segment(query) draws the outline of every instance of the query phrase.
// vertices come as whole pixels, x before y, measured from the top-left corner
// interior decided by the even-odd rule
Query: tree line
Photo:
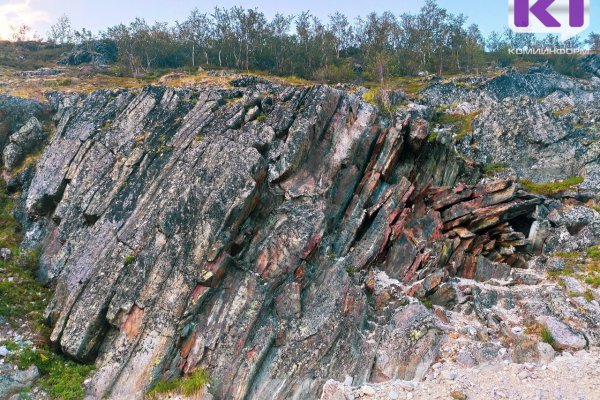
[[[277,14],[270,19],[257,9],[229,8],[215,8],[211,13],[203,13],[196,9],[192,10],[186,20],[171,24],[160,22],[150,24],[140,17],[130,23],[113,26],[96,35],[87,30],[72,31],[68,17],[64,16],[50,29],[49,40],[58,45],[73,43],[83,44],[100,39],[113,41],[118,49],[118,62],[123,69],[135,75],[148,73],[156,69],[190,67],[215,67],[262,71],[278,75],[292,75],[326,81],[349,81],[357,79],[384,81],[387,77],[413,75],[426,71],[439,74],[477,72],[482,68],[492,66],[506,66],[523,60],[524,56],[511,55],[509,49],[528,47],[587,47],[593,50],[600,50],[600,35],[593,33],[585,40],[576,37],[563,44],[553,35],[540,38],[532,34],[516,34],[511,31],[494,32],[485,39],[476,24],[468,24],[465,15],[453,14],[442,8],[433,0],[428,0],[417,14],[372,13],[351,22],[343,13],[337,12],[324,21],[308,12],[292,15]],[[575,72],[575,57],[535,56],[527,58],[536,61],[544,60],[567,72]]]

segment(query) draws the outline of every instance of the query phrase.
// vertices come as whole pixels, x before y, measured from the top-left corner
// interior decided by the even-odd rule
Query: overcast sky
[[[176,20],[184,20],[190,10],[196,7],[205,12],[211,11],[215,6],[228,7],[238,5],[247,8],[257,8],[270,17],[278,12],[286,14],[296,14],[307,10],[324,19],[336,11],[341,11],[352,19],[360,15],[365,15],[372,11],[380,12],[391,11],[395,14],[417,11],[423,4],[425,0],[348,0],[340,1],[306,0],[289,2],[284,0],[182,0],[176,1],[152,0],[0,0],[0,38],[8,39],[10,35],[10,26],[16,26],[24,23],[33,27],[34,31],[41,36],[46,37],[50,26],[63,13],[70,17],[74,29],[80,29],[84,27],[95,32],[120,23],[128,23],[136,17],[143,17],[149,22],[157,21],[172,22]],[[485,36],[493,30],[502,31],[507,27],[507,0],[438,0],[438,4],[454,13],[464,13],[468,18],[468,22],[478,24]],[[591,23],[588,31],[600,32],[600,5],[598,0],[593,0],[591,5],[592,9]]]

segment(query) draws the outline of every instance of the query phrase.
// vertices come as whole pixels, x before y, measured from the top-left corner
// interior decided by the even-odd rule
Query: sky
[[[153,0],[0,0],[0,39],[10,39],[11,27],[27,23],[40,37],[46,37],[50,26],[63,14],[67,15],[75,29],[87,28],[95,32],[120,23],[128,23],[138,16],[150,21],[172,22],[184,20],[191,9],[197,7],[203,12],[210,12],[216,6],[222,7],[241,6],[245,8],[257,8],[269,17],[278,12],[285,14],[296,14],[307,10],[323,19],[338,10],[352,19],[373,12],[391,11],[396,14],[417,12],[426,0],[348,0],[340,1],[306,0],[289,2],[284,0],[184,0],[175,1]],[[477,23],[485,36],[493,30],[502,31],[507,27],[508,13],[508,0],[438,0],[438,4],[455,14],[462,13],[468,17],[468,23]],[[590,28],[583,35],[591,31],[600,32],[600,1],[592,0],[591,9]]]

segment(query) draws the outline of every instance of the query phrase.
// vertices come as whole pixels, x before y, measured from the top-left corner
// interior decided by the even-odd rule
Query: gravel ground
[[[549,365],[503,363],[472,368],[465,368],[450,362],[437,364],[433,366],[428,380],[421,382],[394,381],[380,384],[370,384],[355,388],[330,380],[324,389],[323,400],[345,400],[349,399],[396,400],[410,399],[414,400],[449,399],[474,399],[487,400],[492,399],[523,400],[527,399],[586,400],[600,400],[600,349],[594,348],[587,351],[582,351],[572,354],[566,352],[558,356]]]

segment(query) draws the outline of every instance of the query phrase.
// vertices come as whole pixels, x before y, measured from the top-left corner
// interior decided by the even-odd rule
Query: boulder
[[[11,170],[18,166],[24,159],[26,155],[40,148],[45,138],[42,125],[37,118],[31,117],[21,129],[11,135],[10,136],[8,145],[4,148],[3,155],[3,163],[8,170]]]
[[[19,392],[24,388],[32,384],[40,375],[36,366],[32,366],[25,370],[15,369],[11,364],[0,364],[0,398],[6,399]]]
[[[553,338],[553,347],[562,351],[576,351],[581,350],[587,347],[587,341],[584,335],[574,330],[553,316],[540,316],[537,321],[546,328]]]

